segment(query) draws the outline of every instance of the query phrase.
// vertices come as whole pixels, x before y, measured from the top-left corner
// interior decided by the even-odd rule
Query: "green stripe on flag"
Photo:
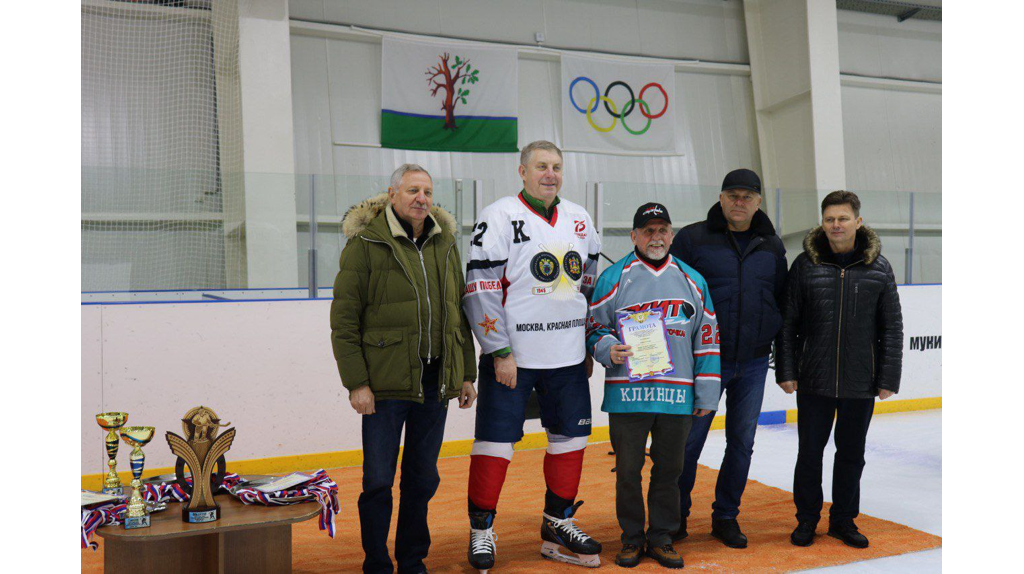
[[[457,130],[443,130],[444,120],[441,118],[423,118],[382,112],[381,123],[381,146],[387,148],[438,151],[487,152],[518,152],[517,139],[517,119],[485,119],[456,117]]]

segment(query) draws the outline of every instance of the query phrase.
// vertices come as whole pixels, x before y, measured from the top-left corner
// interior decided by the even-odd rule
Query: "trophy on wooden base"
[[[141,528],[150,526],[150,517],[141,491],[142,487],[141,477],[145,461],[145,456],[141,448],[149,443],[154,436],[155,428],[143,426],[122,427],[120,431],[122,440],[127,444],[134,447],[130,457],[133,479],[131,484],[133,491],[125,512],[124,525],[125,529]]]
[[[102,490],[103,494],[123,495],[123,486],[116,472],[116,459],[119,443],[116,431],[127,422],[128,414],[121,412],[107,412],[96,415],[97,424],[108,431],[105,441],[109,469]]]
[[[201,405],[188,411],[182,420],[184,433],[184,438],[169,431],[165,435],[171,450],[178,458],[176,469],[176,481],[185,488],[184,466],[188,466],[191,471],[192,480],[190,501],[183,505],[182,518],[184,522],[193,523],[211,522],[220,519],[220,508],[214,499],[214,489],[218,487],[223,477],[225,470],[224,454],[228,451],[235,437],[235,428],[230,428],[218,437],[219,428],[230,423],[221,424],[220,419],[214,411]]]

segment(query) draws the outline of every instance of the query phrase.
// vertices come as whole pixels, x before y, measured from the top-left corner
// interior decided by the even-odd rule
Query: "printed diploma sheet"
[[[630,380],[635,381],[649,379],[674,372],[674,367],[668,343],[666,327],[660,310],[618,315],[618,325],[622,343],[631,346],[632,357],[627,357],[626,363]]]

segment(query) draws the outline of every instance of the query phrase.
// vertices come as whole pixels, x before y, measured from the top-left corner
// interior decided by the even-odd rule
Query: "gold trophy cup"
[[[120,432],[122,440],[133,448],[130,458],[133,477],[131,484],[133,492],[126,509],[124,521],[124,529],[130,529],[150,527],[150,517],[141,491],[142,487],[141,477],[145,461],[145,456],[141,448],[152,440],[155,432],[155,427],[138,426],[122,427]]]
[[[107,412],[96,415],[97,424],[108,431],[105,440],[109,470],[104,482],[103,493],[121,496],[123,493],[123,486],[116,472],[116,459],[119,443],[116,430],[120,428],[127,422],[128,414],[123,412]]]

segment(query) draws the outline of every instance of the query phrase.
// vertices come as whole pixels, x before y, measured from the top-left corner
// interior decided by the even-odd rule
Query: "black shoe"
[[[679,529],[673,533],[671,538],[673,542],[677,542],[682,540],[688,537],[687,526],[687,518],[683,517],[681,520]]]
[[[830,522],[827,534],[842,541],[849,546],[862,549],[869,547],[869,541],[864,535],[860,534],[852,519],[837,523]]]
[[[630,568],[637,566],[641,561],[643,553],[642,549],[639,545],[631,544],[624,544],[621,551],[616,555],[615,562],[619,567]]]
[[[791,535],[791,541],[793,545],[804,547],[810,546],[814,540],[816,527],[817,523],[810,521],[801,521]]]
[[[747,548],[747,539],[740,529],[736,519],[712,519],[712,536],[720,540],[727,546],[733,548]]]
[[[679,569],[684,567],[684,562],[682,556],[675,551],[671,544],[667,544],[656,547],[648,546],[646,554],[656,560],[662,567],[672,569]]]

